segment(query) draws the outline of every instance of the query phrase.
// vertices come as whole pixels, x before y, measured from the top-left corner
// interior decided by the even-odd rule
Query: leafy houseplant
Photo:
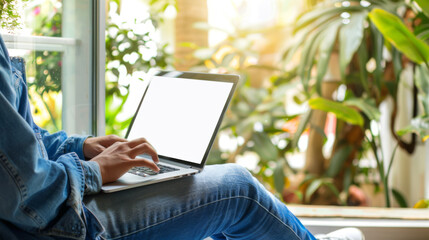
[[[414,136],[411,143],[404,142],[393,128],[396,117],[397,99],[397,94],[403,62],[401,51],[408,56],[397,44],[391,44],[384,39],[389,39],[390,35],[384,33],[374,17],[367,18],[371,10],[373,15],[380,9],[393,13],[402,8],[417,12],[415,19],[419,19],[423,27],[429,20],[417,10],[403,1],[384,0],[374,1],[335,1],[322,4],[303,14],[296,20],[295,33],[296,43],[290,46],[285,55],[285,60],[289,61],[294,56],[299,55],[298,73],[310,106],[315,111],[321,111],[333,113],[337,117],[336,136],[328,166],[324,168],[324,155],[313,155],[308,161],[322,162],[322,167],[308,183],[307,194],[315,194],[321,185],[321,179],[329,178],[333,180],[337,189],[346,191],[351,184],[359,184],[353,181],[360,170],[357,164],[353,164],[354,160],[367,149],[372,151],[377,163],[377,169],[385,194],[386,206],[391,206],[390,196],[391,192],[401,207],[406,205],[405,199],[397,190],[389,188],[388,179],[393,158],[385,171],[386,160],[380,152],[381,145],[379,137],[375,133],[371,123],[379,121],[378,105],[388,97],[393,98],[394,106],[391,129],[400,147],[412,154],[416,141]],[[331,56],[336,54],[340,57],[334,65],[339,66],[339,76],[336,80],[338,88],[334,91],[343,91],[340,98],[330,99],[332,95],[322,95],[324,78],[327,73]],[[385,58],[382,53],[388,51],[391,58]],[[310,131],[318,131],[311,126]],[[367,65],[373,65],[372,70]],[[317,139],[323,139],[323,134]],[[308,121],[301,124],[308,125]],[[425,105],[425,101],[420,101]]]
[[[429,15],[429,5],[427,1],[420,0],[416,0],[417,6],[421,9],[420,16],[415,18],[419,20],[422,18],[426,20],[424,22],[414,26],[414,33],[410,31],[404,23],[396,16],[380,9],[374,9],[370,14],[371,19],[386,39],[398,49],[412,61],[415,63],[415,76],[414,80],[417,90],[418,88],[419,99],[423,108],[421,114],[413,119],[410,125],[404,129],[400,130],[398,134],[403,135],[412,132],[419,134],[422,140],[425,141],[429,138],[429,132],[427,123],[429,122],[429,47],[428,43],[429,37],[427,33],[429,30],[429,22],[427,18]],[[429,200],[421,200],[413,206],[416,208],[427,208]]]
[[[229,36],[216,46],[209,48],[199,48],[191,44],[188,45],[195,48],[194,56],[201,61],[191,71],[208,71],[221,73],[225,72],[239,74],[241,78],[238,87],[227,112],[219,133],[208,160],[209,164],[232,162],[243,156],[251,156],[257,159],[257,166],[252,172],[271,189],[281,196],[284,186],[288,181],[285,175],[284,169],[294,170],[287,165],[286,154],[296,149],[285,147],[286,141],[293,141],[291,134],[281,127],[289,120],[296,119],[297,115],[293,114],[287,114],[284,108],[285,96],[287,89],[293,89],[296,84],[291,81],[297,74],[289,73],[276,76],[281,70],[270,65],[258,63],[254,64],[252,59],[257,59],[264,50],[255,49],[258,39],[254,37],[261,34],[272,35],[275,40],[278,36],[279,28],[264,30],[241,30],[237,27],[234,33],[225,31]],[[198,27],[207,30],[212,28],[205,24],[199,24]],[[226,138],[231,144],[226,148],[222,143]],[[266,82],[262,80],[266,77],[270,78]],[[260,77],[262,71],[265,76]]]
[[[314,143],[321,149],[311,150],[307,150],[307,163],[303,172],[305,176],[295,193],[301,202],[310,203],[320,203],[319,199],[328,199],[330,204],[349,204],[340,192],[348,193],[349,186],[361,184],[355,178],[359,175],[370,175],[370,169],[359,166],[359,159],[371,151],[377,163],[376,172],[380,180],[374,179],[376,188],[384,190],[386,206],[391,206],[391,194],[402,207],[407,206],[405,197],[398,191],[389,187],[388,180],[393,160],[394,152],[387,167],[387,161],[381,153],[380,137],[374,127],[380,118],[379,104],[387,98],[392,98],[394,102],[391,130],[396,138],[399,146],[408,152],[412,152],[416,143],[416,138],[410,142],[403,141],[401,137],[406,131],[397,131],[393,128],[397,105],[397,93],[400,82],[400,74],[406,62],[401,54],[401,49],[384,40],[384,34],[369,17],[369,13],[376,8],[382,8],[389,12],[396,13],[399,8],[417,13],[415,17],[406,21],[418,20],[422,22],[418,29],[424,34],[424,26],[427,20],[418,10],[403,1],[384,0],[362,1],[329,1],[323,2],[301,15],[296,22],[293,41],[283,56],[284,63],[290,65],[292,59],[300,58],[291,68],[285,69],[258,64],[254,65],[248,63],[248,58],[257,58],[259,53],[252,51],[252,31],[238,31],[231,33],[225,41],[213,48],[196,50],[195,55],[201,59],[198,70],[202,67],[221,72],[235,72],[242,75],[242,82],[228,112],[222,129],[223,133],[236,142],[236,148],[227,150],[216,144],[210,156],[211,162],[231,162],[244,155],[251,154],[259,159],[255,174],[279,193],[284,195],[284,189],[297,171],[288,165],[287,158],[295,153],[298,148],[297,143],[302,135],[308,134],[310,140],[308,148],[314,149]],[[282,96],[288,91],[296,86],[294,80],[297,76],[304,89],[293,98],[298,103],[307,103],[310,107],[308,112],[298,115],[287,115],[284,109],[286,103]],[[326,115],[324,111],[336,115],[335,140],[331,147],[330,157],[325,159],[321,148],[328,144],[324,129]],[[269,82],[264,84],[256,84],[253,69],[263,70],[270,69],[272,76]],[[325,82],[330,62],[339,67],[339,73],[335,81]],[[300,121],[293,131],[286,131],[283,125]],[[342,98],[332,98],[332,92],[342,92]],[[414,129],[410,127],[408,132],[419,132],[414,124]],[[389,52],[391,57],[386,58],[383,52]],[[255,31],[260,34],[268,32]],[[418,123],[423,126],[425,121]],[[288,196],[283,199],[288,202]],[[422,95],[421,99],[429,95]]]

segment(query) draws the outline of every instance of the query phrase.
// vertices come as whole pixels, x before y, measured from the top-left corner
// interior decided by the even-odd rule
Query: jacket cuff
[[[70,136],[67,140],[67,152],[75,152],[79,157],[79,159],[85,159],[83,151],[83,147],[85,140],[90,136],[82,136],[72,135],[74,136]]]
[[[85,190],[84,192],[86,195],[93,194],[100,192],[102,184],[102,180],[99,166],[97,162],[91,161],[86,161],[80,160],[80,162],[83,168],[85,180]]]

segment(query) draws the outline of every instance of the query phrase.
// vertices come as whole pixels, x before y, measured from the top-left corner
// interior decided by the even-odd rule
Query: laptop
[[[235,91],[239,76],[235,75],[217,74],[171,71],[160,71],[153,75],[144,93],[140,103],[126,134],[128,140],[144,137],[157,151],[159,158],[158,166],[162,170],[158,173],[144,167],[136,167],[127,172],[116,181],[102,186],[102,191],[108,193],[141,186],[162,182],[196,174],[202,171],[228,106]],[[149,155],[141,155],[140,157],[151,159]]]

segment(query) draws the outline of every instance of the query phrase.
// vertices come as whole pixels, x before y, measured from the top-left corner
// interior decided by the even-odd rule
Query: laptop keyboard
[[[159,164],[158,166],[160,169],[160,171],[158,173],[154,171],[149,168],[145,167],[135,167],[131,168],[128,172],[139,176],[145,177],[147,176],[161,174],[179,170],[179,169]]]

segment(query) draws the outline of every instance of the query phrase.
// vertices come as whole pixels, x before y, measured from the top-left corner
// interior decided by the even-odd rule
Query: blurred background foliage
[[[147,72],[152,68],[165,68],[172,65],[171,53],[166,52],[167,44],[161,45],[153,39],[159,23],[164,21],[157,12],[162,11],[171,3],[164,1],[150,1],[151,13],[143,19],[135,19],[131,21],[120,15],[120,1],[107,1],[108,11],[106,22],[106,134],[116,134],[122,136],[132,117],[123,113],[123,107],[127,100],[129,95],[130,78],[135,77],[135,72]],[[34,51],[26,55],[28,84],[30,95],[30,100],[35,120],[40,126],[51,132],[61,130],[62,99],[61,88],[61,74],[62,54],[58,52]],[[28,1],[27,6],[29,19],[33,35],[55,37],[61,36],[62,5],[60,0],[45,0],[43,1]],[[137,78],[143,82],[143,78],[140,74]]]
[[[161,45],[153,39],[156,33],[158,25],[163,20],[156,11],[164,11],[165,7],[160,6],[158,1],[151,1],[149,6],[153,6],[151,13],[144,19],[135,19],[131,22],[124,19],[120,14],[120,1],[108,1],[109,11],[106,26],[106,134],[114,134],[124,136],[124,132],[131,121],[132,116],[126,116],[120,117],[129,95],[130,80],[135,72],[147,72],[152,68],[164,69],[172,64],[171,53],[166,52],[167,44]],[[143,82],[143,77],[136,77]]]
[[[223,150],[219,140],[210,157],[211,162],[235,162],[241,156],[254,157],[258,165],[254,173],[271,187],[286,201],[298,203],[354,205],[364,205],[368,203],[361,185],[368,184],[373,185],[373,194],[383,194],[385,206],[391,207],[393,198],[400,207],[408,207],[407,199],[400,191],[389,186],[389,175],[398,146],[412,155],[417,143],[416,132],[423,140],[427,138],[426,112],[427,90],[426,86],[427,46],[423,41],[427,40],[428,19],[418,1],[368,1],[308,1],[305,9],[298,17],[289,33],[294,37],[288,42],[279,64],[267,65],[246,61],[253,58],[260,59],[260,53],[267,49],[252,51],[258,43],[253,37],[258,33],[269,39],[269,30],[241,31],[236,27],[236,31],[215,47],[196,49],[194,56],[202,60],[196,70],[206,67],[208,71],[235,73],[242,75],[242,81],[223,126],[223,136],[235,140],[236,148]],[[394,129],[399,99],[397,96],[403,70],[408,63],[413,65],[415,81],[411,82],[414,93],[413,120],[410,126],[398,131]],[[380,114],[379,105],[388,98],[393,99],[393,111],[391,115],[391,133],[398,142],[389,159],[385,159],[380,138]],[[300,152],[298,143],[302,135],[309,139],[305,154],[307,161],[302,169],[293,169],[288,160]],[[252,69],[271,71],[271,78],[256,87],[254,83]],[[292,104],[301,105],[303,111],[295,115],[287,114],[284,110]],[[374,168],[360,164],[360,159],[374,158],[376,164]],[[401,136],[412,132],[411,141],[404,141]],[[293,102],[285,100],[285,94],[294,94]],[[280,29],[273,29],[278,40],[282,37]],[[199,24],[195,27],[210,29],[207,25]],[[328,133],[329,126],[335,130]],[[329,133],[334,136],[328,140]]]
[[[35,51],[28,54],[24,57],[27,63],[27,77],[29,96],[35,121],[42,127],[51,132],[54,132],[62,129],[61,121],[62,105],[61,83],[62,63],[62,54],[58,52],[40,51]],[[28,2],[27,15],[32,16],[27,19],[26,25],[35,26],[31,28],[33,30],[32,34],[39,36],[47,36],[56,37],[61,36],[61,32],[62,12],[61,5],[58,5],[59,1],[53,0],[44,0],[46,1]]]

